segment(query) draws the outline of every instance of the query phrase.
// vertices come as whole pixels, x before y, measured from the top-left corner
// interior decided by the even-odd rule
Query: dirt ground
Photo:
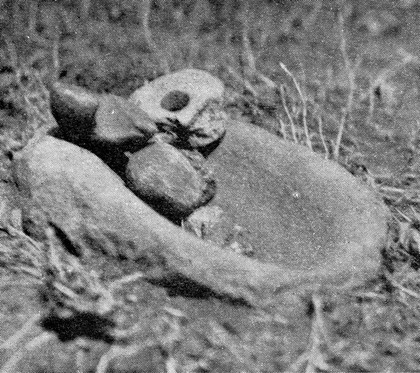
[[[320,292],[296,302],[292,295],[280,312],[259,310],[213,297],[182,294],[138,279],[115,291],[114,297],[125,304],[112,318],[124,331],[135,326],[127,341],[115,347],[107,336],[107,319],[89,319],[86,325],[74,316],[59,318],[45,293],[46,278],[37,279],[23,266],[11,269],[6,258],[12,251],[35,246],[28,237],[6,227],[4,222],[16,213],[7,203],[0,204],[0,372],[269,372],[378,371],[395,372],[420,371],[420,251],[420,159],[419,155],[420,123],[419,91],[420,75],[420,3],[413,1],[370,0],[365,2],[342,0],[248,2],[248,13],[243,5],[222,11],[217,1],[152,2],[150,17],[151,42],[141,26],[140,11],[129,0],[120,2],[93,2],[89,14],[82,21],[81,9],[65,1],[40,1],[34,17],[24,1],[2,0],[0,4],[8,9],[0,18],[0,111],[2,149],[10,150],[14,141],[19,144],[32,116],[25,114],[25,104],[16,95],[15,73],[19,68],[36,69],[46,84],[52,75],[95,91],[127,96],[146,81],[170,71],[191,67],[207,70],[222,79],[227,89],[224,107],[231,117],[253,123],[289,140],[308,145],[303,124],[307,123],[313,149],[336,161],[379,193],[393,214],[387,246],[383,250],[383,264],[376,279],[362,287]],[[94,269],[106,285],[136,270],[130,263],[106,260],[99,256]],[[4,154],[1,174],[3,181],[9,179],[8,158]],[[7,186],[0,193],[9,195]]]

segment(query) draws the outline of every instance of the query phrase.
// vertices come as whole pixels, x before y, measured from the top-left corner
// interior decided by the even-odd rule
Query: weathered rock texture
[[[221,81],[205,71],[193,69],[186,69],[158,78],[135,91],[129,98],[148,114],[155,122],[169,125],[178,136],[178,142],[180,146],[185,146],[210,152],[224,136],[226,117],[219,104],[223,96],[224,86]]]
[[[95,115],[95,126],[91,139],[117,146],[124,151],[134,151],[140,149],[152,136],[158,132],[156,125],[152,121],[145,112],[131,102],[114,95],[105,95],[100,98],[98,108]]]
[[[222,82],[218,79],[205,71],[194,69],[185,69],[174,73],[162,76],[143,86],[137,90],[131,95],[130,99],[140,106],[155,122],[167,123],[178,122],[183,126],[189,126],[196,116],[198,112],[202,110],[208,101],[221,99],[224,92],[224,87]]]
[[[130,101],[114,95],[99,95],[77,86],[56,81],[51,87],[51,105],[53,114],[59,125],[59,137],[87,148],[94,150],[98,148],[106,148],[107,152],[111,151],[117,147],[120,152],[137,150],[144,146],[148,139],[158,132],[157,127],[145,112]]]
[[[21,210],[19,209],[20,203],[19,196],[15,186],[12,182],[8,182],[0,181],[0,228],[4,229],[10,225],[17,229],[21,229]]]
[[[193,166],[188,159],[178,150],[172,146],[162,142],[158,142],[147,147],[131,155],[127,167],[127,179],[129,188],[139,197],[151,205],[160,213],[172,219],[178,219],[186,216],[190,214],[197,208],[205,204],[214,196],[215,190],[215,185],[214,180],[204,178]]]
[[[195,121],[191,125],[188,130],[189,134],[187,142],[193,149],[198,149],[207,154],[216,148],[219,144],[226,132],[225,125],[227,121],[227,116],[221,109],[219,105],[213,102],[208,104],[205,109],[198,113]]]
[[[226,219],[252,233],[249,237],[257,258],[264,262],[275,263],[286,268],[293,278],[295,271],[301,272],[303,282],[310,273],[319,280],[329,282],[344,281],[353,278],[357,283],[374,276],[380,262],[380,249],[386,235],[388,211],[374,193],[336,163],[325,160],[307,148],[283,141],[261,129],[239,122],[231,122],[222,144],[208,157],[208,164],[213,170],[219,191],[209,206],[220,206]],[[231,226],[219,227],[218,236],[228,236],[232,230]],[[301,282],[298,275],[297,283]]]
[[[99,104],[100,95],[96,94],[78,86],[58,81],[49,87],[50,92],[51,110],[62,131],[69,137],[75,137],[77,138],[85,136],[91,132],[94,126],[94,117]]]
[[[18,186],[35,208],[45,213],[47,217],[86,258],[93,251],[135,260],[154,270],[145,274],[162,280],[170,274],[181,275],[218,293],[245,300],[254,305],[272,304],[280,291],[330,284],[352,278],[361,281],[372,276],[379,263],[379,250],[387,231],[387,212],[373,194],[335,164],[323,160],[306,149],[281,141],[264,131],[237,123],[232,125],[220,151],[212,158],[219,187],[215,202],[234,217],[240,225],[252,232],[258,261],[219,248],[183,231],[150,208],[125,187],[122,181],[101,161],[89,152],[71,144],[48,136],[26,148],[15,161],[15,179]]]

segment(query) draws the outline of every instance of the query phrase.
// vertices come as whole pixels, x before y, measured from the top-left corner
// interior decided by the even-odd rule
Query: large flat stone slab
[[[227,252],[184,231],[161,216],[132,193],[124,184],[120,178],[97,157],[88,151],[70,143],[46,135],[44,138],[27,146],[21,154],[16,156],[14,167],[15,180],[22,195],[27,198],[24,215],[29,227],[34,227],[34,234],[40,234],[35,227],[41,216],[45,215],[47,221],[57,228],[80,256],[89,259],[93,253],[128,259],[138,262],[140,268],[148,271],[146,275],[151,279],[158,280],[179,275],[213,290],[216,293],[244,300],[254,305],[261,305],[271,301],[271,297],[278,287],[288,283],[289,279],[280,268],[274,265],[260,263],[233,253]]]
[[[242,227],[247,233],[247,237],[254,250],[256,259],[262,262],[275,264],[294,277],[299,273],[296,284],[313,276],[316,282],[328,284],[352,279],[359,283],[375,275],[380,262],[380,253],[387,231],[388,211],[377,195],[335,162],[326,160],[304,147],[280,139],[257,127],[238,122],[230,122],[223,143],[208,157],[209,167],[213,169],[218,189],[210,205],[220,207],[224,215],[224,220],[231,223],[217,230],[215,239],[221,241],[231,233],[234,225]]]
[[[218,188],[214,202],[230,215],[235,222],[249,229],[257,259],[251,259],[222,249],[216,245],[193,236],[162,217],[133,194],[115,174],[98,158],[88,151],[66,142],[48,136],[26,148],[17,159],[15,165],[15,179],[19,188],[36,208],[45,213],[48,218],[84,256],[89,257],[89,252],[101,252],[108,255],[139,261],[152,271],[147,276],[162,278],[175,274],[181,275],[218,293],[245,300],[251,304],[259,306],[272,303],[278,293],[288,289],[308,288],[331,284],[352,278],[359,282],[374,276],[380,261],[379,251],[387,232],[387,210],[371,191],[334,163],[326,161],[305,148],[284,142],[264,131],[239,123],[232,123],[225,141],[209,161],[214,164]]]

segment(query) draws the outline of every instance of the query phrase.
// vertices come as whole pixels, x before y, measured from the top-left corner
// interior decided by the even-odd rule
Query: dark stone
[[[92,136],[92,140],[116,146],[122,151],[136,151],[145,145],[145,144],[158,130],[155,124],[151,120],[146,113],[137,106],[121,97],[111,95],[101,96],[98,109],[95,116],[95,120],[96,124]]]
[[[49,86],[50,90],[51,110],[64,136],[70,140],[75,140],[89,136],[95,124],[94,117],[97,109],[99,105],[100,95],[96,94],[78,86],[58,81]]]
[[[135,153],[131,156],[127,166],[127,178],[129,188],[139,197],[151,205],[160,213],[172,220],[176,221],[190,214],[197,208],[207,203],[214,195],[215,191],[214,182],[211,178],[200,173],[200,167],[196,161],[194,168],[191,162],[178,150],[172,146],[163,142],[159,142],[149,146]]]

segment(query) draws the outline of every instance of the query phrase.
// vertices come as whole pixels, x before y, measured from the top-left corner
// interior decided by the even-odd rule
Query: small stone
[[[205,206],[198,209],[187,218],[183,223],[183,228],[188,231],[203,239],[208,240],[226,249],[245,256],[252,257],[255,253],[253,247],[250,242],[250,232],[235,223],[234,220],[224,213],[222,209],[218,206]]]
[[[156,126],[144,111],[137,106],[121,97],[111,95],[101,96],[99,103],[99,107],[94,118],[96,123],[92,136],[93,140],[98,140],[105,143],[116,145],[123,151],[135,151],[144,146],[145,144],[158,130]]]
[[[214,177],[212,169],[208,166],[206,162],[206,158],[198,151],[196,150],[192,150],[180,149],[179,151],[185,156],[196,171],[203,177],[206,182],[212,182],[214,179]]]
[[[135,294],[127,294],[126,297],[125,296],[127,302],[132,303],[133,303],[133,304],[138,302],[138,296]]]
[[[119,151],[135,151],[144,146],[151,137],[158,132],[157,127],[144,111],[126,99],[113,95],[99,95],[77,86],[56,81],[51,87],[51,105],[53,114],[59,124],[60,130],[54,135],[61,138],[98,153],[97,147],[105,148],[108,153],[113,146],[119,147]]]
[[[175,143],[179,147],[198,149],[204,153],[208,153],[216,147],[225,134],[226,116],[220,106],[224,91],[224,85],[219,79],[206,72],[194,69],[186,69],[175,73],[163,76],[142,87],[133,93],[130,99],[146,111],[155,122],[167,125],[179,137]]]
[[[131,95],[130,99],[134,102],[150,116],[154,121],[168,124],[177,121],[183,126],[188,126],[195,117],[204,107],[208,101],[215,100],[221,100],[224,92],[224,85],[219,79],[204,71],[196,69],[185,69],[174,73],[162,76],[138,89]]]
[[[215,227],[222,223],[224,226],[223,211],[219,206],[205,206],[198,209],[187,218],[183,223],[183,228],[188,231],[194,234],[198,237],[204,239],[211,239],[216,231]],[[220,242],[215,242],[221,244],[224,242],[223,237],[220,241],[220,235],[216,233],[216,237],[218,237]]]
[[[126,174],[129,188],[140,198],[150,204],[160,213],[172,219],[179,219],[190,214],[197,208],[205,204],[214,196],[215,190],[215,185],[213,180],[209,178],[205,179],[193,166],[185,156],[178,150],[172,146],[163,142],[159,142],[149,146],[135,153],[131,156],[127,166]]]
[[[188,140],[189,145],[194,149],[205,150],[213,144],[216,145],[222,140],[226,132],[225,124],[227,120],[227,116],[217,103],[213,102],[206,106],[205,110],[202,111],[201,115],[198,115],[196,121],[190,126],[188,130],[190,134]]]
[[[94,126],[94,117],[99,105],[100,94],[96,94],[78,86],[58,81],[51,85],[50,90],[51,110],[60,128],[67,137],[74,138],[82,137],[91,131]]]

